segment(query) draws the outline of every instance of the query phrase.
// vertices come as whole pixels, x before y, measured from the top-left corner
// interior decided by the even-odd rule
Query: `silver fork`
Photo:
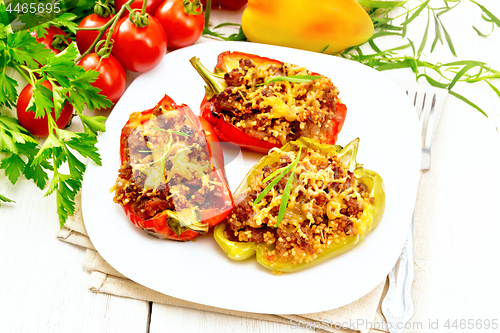
[[[414,278],[413,241],[413,229],[414,215],[413,213],[409,234],[402,252],[397,262],[389,274],[389,288],[385,298],[382,303],[382,311],[388,324],[389,331],[392,333],[400,333],[404,331],[404,326],[414,314],[414,305],[411,294],[411,289]],[[436,93],[424,93],[423,97],[417,92],[411,92],[407,90],[408,96],[413,99],[413,103],[416,107],[422,132],[422,147],[421,170],[426,170],[430,169],[431,155],[431,148],[433,133],[437,123],[435,120],[436,100]]]

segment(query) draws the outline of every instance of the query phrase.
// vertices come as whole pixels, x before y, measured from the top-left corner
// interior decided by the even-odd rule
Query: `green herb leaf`
[[[430,20],[430,16],[428,12],[427,25],[426,23],[426,28],[424,32],[420,46],[417,52],[418,55],[420,55],[424,49],[426,45],[427,41],[429,26]]]
[[[473,0],[470,1],[480,7],[483,12],[490,18],[491,22],[492,22],[498,27],[500,27],[500,20],[482,5]]]
[[[279,174],[280,173],[285,170],[289,170],[290,168],[290,166],[285,166],[287,167],[283,167],[276,170],[263,180],[264,183],[269,181]]]
[[[81,133],[77,133],[76,137],[72,138],[71,140],[66,142],[68,146],[77,151],[84,157],[89,157],[92,161],[98,165],[102,165],[101,158],[99,154],[98,155],[98,150],[95,146],[97,142],[96,138],[87,134]]]
[[[16,202],[0,194],[0,202],[9,202],[14,203]]]
[[[258,204],[269,192],[284,176],[291,168],[291,166],[290,166],[285,169],[269,184],[266,187],[257,197],[254,201],[254,205]]]
[[[271,78],[260,84],[255,85],[260,86],[275,82],[285,81],[297,83],[310,82],[316,79],[318,79],[322,78],[322,76],[316,75],[294,75],[290,76],[275,76]]]
[[[16,33],[8,34],[6,43],[7,51],[13,61],[31,68],[37,67],[39,63],[44,64],[47,58],[51,53],[50,50],[46,49],[43,44],[37,43],[35,38],[33,38],[27,30],[23,30]]]
[[[285,167],[280,168],[276,170],[263,180],[263,184],[274,178],[266,187],[257,197],[254,201],[253,205],[257,205],[271,190],[284,176],[290,172],[289,178],[287,180],[282,196],[278,215],[276,228],[278,227],[282,220],[286,212],[287,206],[291,191],[291,187],[293,180],[296,167],[300,158],[302,148],[300,148],[298,153],[294,161],[289,165]]]
[[[6,175],[12,184],[16,183],[19,177],[23,172],[25,167],[25,163],[21,157],[15,154],[13,154],[6,158],[2,159],[0,165],[0,169],[4,169]]]
[[[96,136],[98,132],[105,132],[105,125],[106,117],[100,116],[91,116],[83,115],[83,114],[79,112],[79,116],[81,120],[84,127],[85,133],[90,134],[88,135]]]
[[[488,117],[486,113],[479,107],[475,104],[463,96],[455,92],[450,90],[449,93],[453,96],[461,100],[471,106],[477,110],[485,116]]]
[[[156,127],[152,127],[152,129],[160,131],[164,131],[168,132],[172,134],[175,134],[187,137],[190,136],[190,135],[186,133],[173,130],[168,130]]]
[[[15,105],[15,101],[17,101],[18,95],[16,89],[18,85],[15,80],[6,75],[5,69],[0,72],[0,106],[6,105],[9,108],[13,108]]]
[[[296,158],[292,164],[293,165],[288,179],[285,186],[281,200],[278,214],[276,228],[278,228],[278,227],[282,221],[286,212],[291,191],[291,188],[295,173],[295,170],[299,160],[300,160],[301,150],[301,148],[298,153]]]
[[[488,34],[482,33],[479,29],[474,26],[472,26],[473,28],[477,33],[480,37],[484,37],[485,38],[490,36],[493,31],[493,30],[489,33]]]
[[[48,161],[44,161],[37,165],[33,165],[33,160],[31,157],[26,164],[24,170],[24,174],[26,179],[30,179],[34,181],[38,188],[42,190],[45,188],[46,183],[48,179],[48,173],[44,170],[52,170],[52,167]]]

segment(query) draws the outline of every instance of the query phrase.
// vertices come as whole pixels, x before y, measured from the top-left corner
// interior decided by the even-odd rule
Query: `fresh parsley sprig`
[[[47,171],[52,170],[51,164],[46,161],[42,161],[37,164],[33,164],[34,159],[39,151],[38,142],[30,135],[28,131],[23,128],[16,119],[4,116],[0,116],[0,152],[7,156],[0,163],[0,169],[3,169],[5,174],[11,183],[15,184],[18,180],[21,174],[27,178],[33,180],[40,189],[44,188],[48,179]]]
[[[96,133],[105,131],[105,117],[96,117],[83,115],[84,106],[90,109],[108,108],[112,105],[111,101],[99,94],[100,90],[91,85],[97,78],[99,73],[95,71],[86,71],[75,63],[78,53],[75,43],[71,44],[62,52],[56,55],[37,43],[27,30],[12,33],[9,28],[0,24],[0,106],[12,108],[16,105],[18,96],[16,91],[17,81],[7,75],[6,68],[12,68],[25,78],[33,87],[33,94],[26,112],[34,112],[37,118],[44,118],[48,121],[49,135],[41,146],[15,119],[5,116],[0,116],[0,151],[8,155],[1,161],[0,168],[14,185],[22,174],[28,179],[32,179],[40,189],[44,189],[49,177],[49,172],[53,173],[45,196],[56,193],[57,209],[60,225],[63,226],[69,215],[74,214],[76,193],[81,189],[83,176],[86,166],[81,158],[89,158],[99,165],[102,164],[96,146]],[[65,103],[71,103],[84,126],[84,133],[76,133],[58,128],[55,121],[59,116]],[[51,90],[40,83],[44,81],[50,83]],[[55,117],[51,114],[53,109]]]

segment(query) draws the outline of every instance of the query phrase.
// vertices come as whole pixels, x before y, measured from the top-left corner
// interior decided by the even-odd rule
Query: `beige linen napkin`
[[[91,291],[152,302],[232,315],[248,318],[264,320],[302,327],[317,328],[330,332],[388,332],[387,325],[381,312],[380,305],[387,290],[387,284],[385,280],[371,292],[358,300],[342,307],[318,313],[279,315],[251,313],[217,308],[178,299],[155,291],[131,281],[111,267],[95,250],[86,232],[82,215],[80,199],[78,195],[75,214],[58,233],[57,237],[61,240],[87,249],[82,267],[91,272],[89,288]],[[429,263],[431,256],[433,240],[432,239],[431,216],[434,209],[435,194],[432,186],[438,179],[432,170],[423,173],[420,181],[415,212],[415,280],[413,284],[412,294],[415,305],[415,314],[408,325],[418,329],[408,329],[404,332],[420,332],[419,323],[425,324],[429,316],[425,313],[429,303],[429,292],[428,283],[430,276]],[[438,150],[438,145],[432,149]]]

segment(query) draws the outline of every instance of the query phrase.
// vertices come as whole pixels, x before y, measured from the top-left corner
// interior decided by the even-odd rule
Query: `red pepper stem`
[[[207,84],[206,89],[207,95],[207,99],[211,98],[215,95],[222,93],[227,86],[223,75],[219,75],[211,72],[202,65],[199,58],[194,57],[190,59],[190,62],[195,69],[205,82]]]

